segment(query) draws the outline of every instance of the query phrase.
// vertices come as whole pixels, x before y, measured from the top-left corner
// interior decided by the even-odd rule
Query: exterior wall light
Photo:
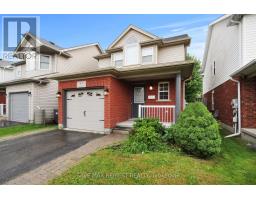
[[[151,91],[153,90],[153,86],[151,84],[149,87],[150,92]]]
[[[61,96],[61,92],[59,90],[56,94],[56,98],[60,98]]]
[[[109,93],[109,89],[107,87],[104,91],[104,96],[108,95]]]

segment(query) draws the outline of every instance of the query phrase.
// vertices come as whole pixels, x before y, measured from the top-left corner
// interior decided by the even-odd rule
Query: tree
[[[186,91],[185,98],[187,102],[194,102],[201,98],[202,94],[202,76],[200,72],[201,66],[201,61],[195,57],[190,55],[188,55],[187,58],[189,60],[193,60],[195,64],[194,63],[194,68],[192,74],[192,76],[190,80],[186,81],[185,88]]]

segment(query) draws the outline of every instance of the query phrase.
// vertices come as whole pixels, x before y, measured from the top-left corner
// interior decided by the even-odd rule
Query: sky
[[[187,34],[192,38],[190,46],[188,49],[188,53],[195,56],[201,60],[202,60],[203,54],[207,33],[208,25],[222,15],[212,15],[208,14],[202,15],[187,15],[183,14],[177,15],[154,15],[156,14],[148,15],[70,15],[35,15],[34,16],[39,16],[40,32],[40,37],[49,40],[62,47],[66,48],[78,45],[97,42],[105,49],[120,35],[125,28],[131,24],[139,27],[160,37],[167,37],[176,36],[182,34]],[[3,33],[2,26],[2,20],[0,22],[0,52],[2,52],[2,37]],[[4,15],[0,15],[1,19]],[[23,16],[30,16],[28,15],[20,15]],[[14,14],[9,16],[15,16]]]

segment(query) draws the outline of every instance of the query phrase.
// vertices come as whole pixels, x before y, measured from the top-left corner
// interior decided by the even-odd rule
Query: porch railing
[[[5,116],[6,114],[6,104],[0,104],[0,116]]]
[[[138,111],[139,118],[155,118],[159,119],[159,121],[165,125],[171,125],[175,123],[175,106],[173,105],[139,105],[139,113]]]

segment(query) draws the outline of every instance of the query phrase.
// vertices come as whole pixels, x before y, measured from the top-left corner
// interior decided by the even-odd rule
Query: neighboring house
[[[13,67],[11,62],[4,60],[0,59],[0,83],[6,81],[13,79],[14,77]],[[0,116],[4,116],[6,113],[6,105],[5,107],[6,101],[6,94],[5,87],[0,87]]]
[[[54,110],[58,108],[58,100],[56,96],[58,89],[58,81],[48,79],[48,76],[56,73],[65,72],[78,72],[81,70],[89,69],[92,67],[97,67],[97,61],[92,57],[102,52],[98,44],[92,44],[79,46],[71,48],[62,48],[49,41],[37,37],[27,32],[13,54],[18,58],[22,58],[20,62],[15,63],[12,68],[13,78],[4,81],[0,83],[0,88],[5,88],[6,94],[6,111],[8,119],[12,121],[33,123],[35,119],[35,114],[44,110],[44,117],[46,122],[53,122]]]
[[[222,123],[227,128],[234,131],[236,136],[242,133],[248,134],[242,136],[250,137],[247,135],[256,136],[256,52],[256,15],[225,15],[209,25],[208,37],[206,42],[206,46],[203,63],[203,90],[205,102],[209,108]]]
[[[93,132],[110,133],[116,126],[124,125],[127,120],[140,117],[152,117],[157,118],[166,125],[170,125],[175,122],[175,119],[184,107],[185,101],[185,84],[184,83],[191,75],[194,63],[186,59],[187,48],[191,40],[188,35],[184,35],[167,38],[160,38],[137,27],[131,25],[107,48],[105,52],[94,57],[98,62],[98,66],[90,69],[74,73],[65,73],[52,76],[52,78],[59,81],[59,126],[68,129],[81,130]]]

